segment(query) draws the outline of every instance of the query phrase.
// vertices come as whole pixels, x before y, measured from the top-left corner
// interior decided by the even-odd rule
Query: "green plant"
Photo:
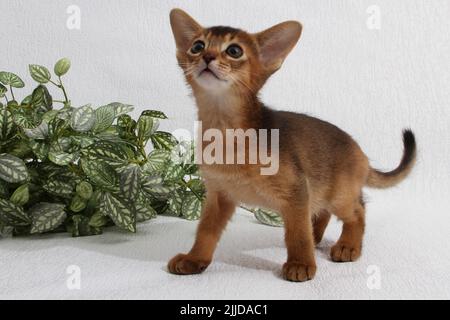
[[[170,133],[158,130],[160,120],[167,118],[164,113],[153,110],[145,110],[136,121],[127,114],[134,108],[130,105],[115,102],[97,108],[87,105],[77,108],[73,107],[61,78],[70,70],[70,60],[61,58],[54,67],[55,81],[47,68],[37,65],[29,65],[31,77],[40,84],[19,103],[14,91],[26,86],[19,76],[9,72],[0,72],[0,97],[5,103],[0,102],[0,235],[12,234],[17,235],[68,231],[74,236],[84,236],[100,234],[106,226],[116,225],[121,228],[132,232],[136,232],[136,223],[154,218],[158,214],[169,214],[190,219],[198,219],[204,190],[195,165],[173,160],[180,158],[191,145],[180,144]],[[64,100],[54,100],[46,85],[52,85],[61,90]],[[61,108],[55,109],[54,104],[61,104]]]

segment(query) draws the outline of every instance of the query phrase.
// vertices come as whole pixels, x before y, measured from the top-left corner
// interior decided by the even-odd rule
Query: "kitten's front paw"
[[[343,243],[339,243],[338,241],[331,249],[331,253],[330,253],[332,261],[337,262],[350,262],[355,261],[360,257],[361,253],[361,247],[360,245],[356,246],[354,245]]]
[[[171,259],[168,264],[168,268],[169,272],[174,274],[181,275],[185,275],[198,274],[203,272],[208,266],[210,262],[202,261],[193,258],[186,254],[179,254]]]
[[[307,265],[297,262],[286,262],[283,267],[282,273],[285,280],[296,282],[302,282],[310,280],[314,278],[316,271],[316,265]]]

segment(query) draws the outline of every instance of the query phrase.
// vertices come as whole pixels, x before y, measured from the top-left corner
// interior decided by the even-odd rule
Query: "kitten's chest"
[[[237,143],[237,139],[234,135],[239,133],[235,130],[245,131],[249,128],[253,128],[248,121],[244,121],[237,113],[229,112],[223,115],[218,108],[216,112],[200,112],[200,119],[202,122],[202,130],[199,130],[198,141],[203,142],[197,145],[197,156],[200,156],[203,160],[200,168],[202,176],[207,182],[207,184],[216,190],[224,191],[238,203],[244,203],[250,205],[257,205],[262,207],[273,208],[275,200],[271,181],[275,178],[262,175],[260,164],[248,164],[251,163],[258,163],[257,148],[250,147],[250,143],[245,143],[243,146]],[[254,143],[258,146],[259,136],[255,134]],[[244,159],[244,165],[238,164],[238,158]],[[256,162],[250,162],[251,155],[256,158]]]
[[[244,203],[250,205],[255,205],[270,208],[276,207],[276,200],[274,196],[275,194],[271,188],[271,184],[267,176],[262,176],[260,173],[260,169],[255,166],[227,165],[204,165],[200,167],[203,178],[207,180],[207,184],[217,190],[222,190],[232,197],[233,200],[239,203]]]

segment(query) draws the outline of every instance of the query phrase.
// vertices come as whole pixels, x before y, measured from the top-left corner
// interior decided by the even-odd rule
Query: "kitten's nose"
[[[206,53],[203,57],[203,59],[208,66],[210,62],[216,59],[216,55],[212,53]]]

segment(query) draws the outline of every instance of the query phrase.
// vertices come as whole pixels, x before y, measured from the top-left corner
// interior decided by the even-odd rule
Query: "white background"
[[[309,113],[340,126],[357,140],[376,168],[391,169],[397,165],[401,155],[401,129],[411,127],[416,134],[419,148],[419,161],[411,177],[397,188],[386,191],[369,192],[369,218],[379,225],[381,234],[372,234],[373,238],[387,237],[395,244],[395,237],[405,232],[417,237],[408,244],[408,237],[402,240],[411,251],[405,254],[416,255],[416,241],[424,252],[434,257],[430,265],[441,268],[449,263],[448,256],[439,253],[448,251],[450,188],[450,1],[401,0],[397,1],[275,0],[144,1],[78,0],[70,1],[28,0],[14,1],[0,0],[0,70],[12,71],[22,76],[31,91],[33,83],[27,71],[27,64],[34,63],[53,67],[54,62],[61,57],[70,57],[73,67],[65,78],[68,93],[74,105],[93,104],[99,106],[116,100],[137,106],[136,116],[146,108],[163,109],[171,119],[162,124],[163,129],[170,131],[180,128],[192,129],[197,112],[175,60],[175,49],[168,18],[171,7],[181,7],[206,26],[222,24],[238,27],[255,32],[287,19],[300,20],[304,26],[302,39],[281,70],[268,82],[262,93],[263,101],[275,108]],[[81,30],[71,30],[66,27],[68,5],[77,5],[81,10]],[[370,5],[378,5],[381,11],[381,30],[370,30],[366,24],[369,15],[366,11]],[[442,292],[428,284],[428,293],[418,297],[442,296]],[[392,227],[389,236],[383,234],[385,224]],[[14,242],[8,253],[14,258]],[[190,242],[191,233],[184,240]],[[388,291],[384,297],[392,297]],[[402,297],[400,292],[393,296]]]

